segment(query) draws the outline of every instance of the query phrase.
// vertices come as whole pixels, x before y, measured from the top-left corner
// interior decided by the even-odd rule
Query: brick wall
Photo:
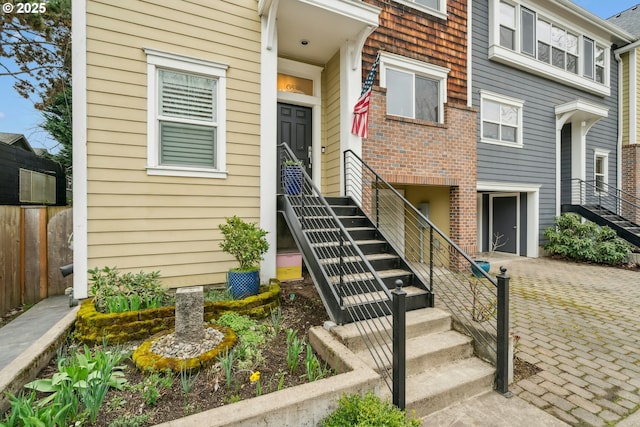
[[[402,4],[387,0],[364,0],[370,4],[379,7],[381,11],[378,27],[368,40],[363,51],[363,81],[370,69],[378,50],[384,51],[404,56],[450,69],[447,88],[448,102],[452,104],[467,105],[467,0],[447,0],[447,20],[441,19]]]
[[[636,198],[640,198],[640,144],[633,144],[631,145],[624,145],[622,148],[622,190],[627,193]],[[623,216],[640,224],[640,212],[627,206],[623,206]],[[638,204],[633,198],[629,198],[631,203]]]
[[[386,115],[386,92],[385,88],[373,87],[369,119],[369,138],[363,141],[363,159],[390,183],[401,185],[435,185],[450,186],[450,236],[462,249],[471,254],[477,253],[476,216],[476,115],[476,111],[465,106],[445,105],[445,124],[436,124]]]

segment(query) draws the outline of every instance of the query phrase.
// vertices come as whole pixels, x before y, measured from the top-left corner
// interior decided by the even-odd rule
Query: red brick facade
[[[444,20],[391,1],[377,1],[371,0],[367,2],[382,9],[379,28],[371,35],[365,47],[363,57],[363,74],[368,72],[378,49],[450,69],[447,80],[447,101],[445,105],[444,124],[438,124],[386,115],[386,89],[375,86],[372,93],[369,120],[369,138],[363,141],[363,159],[392,184],[403,185],[434,185],[450,187],[450,236],[466,253],[475,254],[477,250],[476,220],[477,216],[476,194],[477,162],[476,146],[477,112],[467,106],[467,24],[466,1],[448,0],[448,19]]]
[[[634,144],[632,145],[626,145],[622,147],[622,190],[627,193],[636,198],[640,198],[640,144]],[[624,212],[623,213],[625,217],[640,224],[640,212],[634,212],[637,209],[633,209],[634,211]],[[637,205],[637,201],[633,200],[629,201]]]

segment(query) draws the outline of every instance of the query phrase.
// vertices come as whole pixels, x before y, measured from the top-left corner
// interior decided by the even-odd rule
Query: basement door
[[[490,250],[515,254],[518,254],[518,195],[491,195],[490,199],[491,219],[491,223],[489,240]]]
[[[277,136],[279,143],[287,143],[297,158],[303,161],[305,165],[307,174],[312,175],[312,108],[282,103],[278,103],[277,122]]]

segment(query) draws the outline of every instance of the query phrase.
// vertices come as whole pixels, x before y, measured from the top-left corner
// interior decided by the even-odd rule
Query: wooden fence
[[[33,304],[49,296],[64,294],[64,290],[72,284],[72,277],[62,278],[58,267],[72,262],[72,251],[68,246],[68,241],[72,231],[72,209],[64,206],[52,206],[48,207],[36,206],[0,206],[0,316],[4,315],[7,311],[22,304]]]

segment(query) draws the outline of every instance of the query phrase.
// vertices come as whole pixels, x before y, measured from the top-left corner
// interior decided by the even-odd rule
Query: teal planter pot
[[[473,276],[478,277],[482,277],[484,276],[480,270],[481,269],[488,273],[490,269],[490,263],[489,261],[479,260],[474,260],[476,264],[481,268],[479,269],[472,265],[472,272]]]

